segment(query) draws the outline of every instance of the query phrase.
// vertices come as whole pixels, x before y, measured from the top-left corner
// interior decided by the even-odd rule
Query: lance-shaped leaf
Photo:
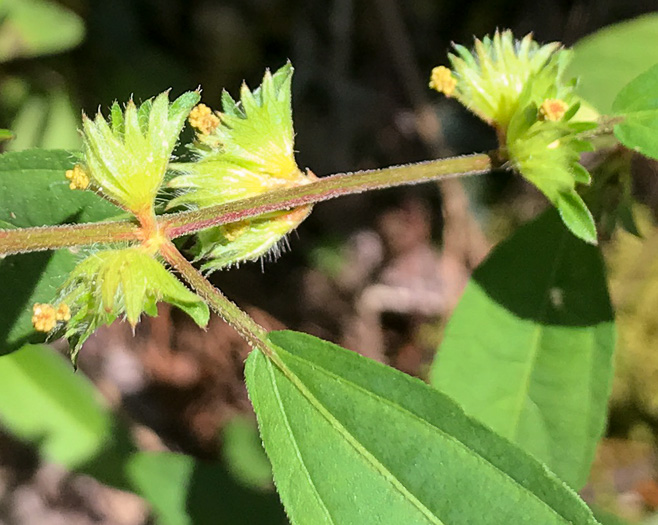
[[[615,342],[615,329],[601,256],[597,248],[578,240],[563,229],[555,212],[551,210],[535,221],[522,227],[511,238],[500,245],[474,273],[461,300],[448,325],[431,374],[432,384],[460,403],[464,410],[537,457],[573,487],[580,490],[588,476],[596,445],[603,432],[612,374],[612,360]]]
[[[419,380],[332,344],[304,334],[289,332],[271,332],[268,336],[275,359],[268,358],[259,350],[254,350],[248,358],[246,370],[247,386],[258,417],[263,442],[272,464],[275,482],[292,523],[296,525],[343,524],[439,524],[466,523],[477,525],[509,523],[520,524],[596,524],[595,519],[577,495],[541,464],[503,438],[466,416],[453,401]]]
[[[303,185],[314,179],[312,175],[306,175],[298,168],[294,158],[294,136],[291,105],[291,84],[293,69],[289,63],[274,74],[266,72],[261,86],[252,92],[246,85],[242,85],[240,102],[236,102],[226,91],[222,98],[223,112],[214,116],[207,107],[205,117],[215,119],[214,126],[203,120],[197,127],[204,130],[197,135],[196,162],[176,165],[175,169],[183,173],[169,182],[169,186],[183,191],[169,203],[170,207],[180,205],[200,207],[214,205],[252,196],[275,189]],[[213,230],[199,237],[196,253],[206,259],[205,269],[214,270],[245,260],[254,260],[276,247],[282,238],[306,218],[310,210],[309,206],[299,210],[276,212],[260,218]]]
[[[198,92],[187,92],[170,104],[167,92],[163,93],[137,107],[131,99],[123,113],[116,102],[112,108],[109,123],[99,111],[94,120],[83,117],[85,169],[91,179],[92,184],[104,195],[136,214],[151,209],[157,192],[161,185],[172,153],[189,112],[198,101],[200,97]]]

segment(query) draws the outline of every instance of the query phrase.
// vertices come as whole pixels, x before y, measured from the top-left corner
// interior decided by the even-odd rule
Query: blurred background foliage
[[[144,100],[168,88],[175,95],[202,85],[204,103],[218,108],[222,88],[236,93],[243,79],[255,87],[267,67],[276,69],[290,59],[294,65],[293,100],[299,164],[320,175],[422,160],[436,156],[488,150],[494,146],[494,134],[452,101],[434,96],[426,86],[431,67],[445,63],[451,41],[465,44],[498,28],[511,28],[517,36],[533,30],[537,40],[574,44],[600,28],[656,10],[653,0],[82,0],[0,0],[0,127],[11,129],[16,138],[2,145],[6,151],[35,147],[74,149],[80,146],[80,112],[106,111],[113,101]],[[241,378],[248,347],[217,318],[203,333],[174,311],[161,307],[160,316],[140,324],[135,338],[123,323],[100,331],[83,349],[77,375],[47,347],[32,346],[0,359],[0,524],[124,524],[285,523]],[[523,181],[504,172],[456,185],[423,186],[359,195],[320,205],[291,239],[292,250],[278,263],[252,264],[213,276],[214,281],[268,328],[293,327],[331,340],[424,378],[445,325],[470,273],[490,247],[546,206],[542,198]],[[598,202],[620,331],[620,354],[608,438],[603,442],[584,497],[630,520],[650,521],[658,505],[654,441],[658,432],[658,324],[654,318],[658,300],[658,233],[653,225],[658,205],[657,165],[616,150],[617,167],[599,176],[607,197]],[[571,73],[582,75],[581,91],[602,111],[606,111],[620,86],[658,60],[658,27],[655,16],[580,42]],[[634,215],[643,237],[611,232],[616,221]]]

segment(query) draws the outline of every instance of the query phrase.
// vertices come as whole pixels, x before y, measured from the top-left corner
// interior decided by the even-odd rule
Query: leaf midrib
[[[295,373],[284,365],[286,364],[282,362],[280,363],[275,363],[277,367],[291,382],[327,422],[341,434],[348,443],[377,471],[397,490],[415,506],[422,514],[428,518],[428,522],[437,525],[446,525],[437,517],[417,498],[380,462],[349,432],[309,390]],[[283,351],[290,356],[295,357],[294,355],[277,346],[275,351],[279,352]],[[265,358],[269,366],[271,366],[270,360],[266,357]]]
[[[297,444],[294,433],[290,425],[289,419],[281,398],[280,393],[272,367],[272,363],[263,354],[262,358],[266,361],[268,374],[270,377],[275,394],[277,403],[281,411],[287,432],[294,447],[296,455],[303,469],[305,476],[309,483],[317,500],[320,504],[326,516],[332,524],[336,523],[333,519],[323,500],[318,491],[305,463]]]
[[[539,342],[541,341],[549,305],[550,297],[547,293],[540,308],[537,325],[531,338],[531,354],[528,359],[526,368],[523,378],[516,405],[516,409],[512,414],[514,420],[509,438],[513,442],[518,443],[518,433],[520,426],[521,415],[524,411],[525,400],[529,397],[530,386],[533,375],[534,365],[537,359],[539,351]],[[545,291],[550,292],[560,265],[560,260],[566,244],[566,237],[564,233],[560,236],[560,241],[549,277],[547,280]]]
[[[477,460],[491,467],[504,478],[509,480],[523,491],[529,494],[537,500],[562,520],[567,519],[545,501],[536,494],[521,484],[507,473],[496,466],[483,456],[469,448],[458,439],[435,425],[399,404],[366,389],[357,384],[322,367],[318,367],[313,370],[326,375],[335,381],[339,381],[405,414],[410,416],[425,425],[438,432],[447,439],[455,443],[460,447],[477,458]],[[329,412],[330,416],[337,425],[344,430],[344,434],[348,435],[359,444],[358,450],[362,449],[379,464],[384,468],[378,470],[386,472],[402,486],[404,486],[388,469],[358,442],[354,436],[338,421]],[[308,391],[307,399],[314,405],[318,404],[323,410],[328,411],[312,393]],[[307,364],[308,361],[282,349],[290,358]],[[410,491],[405,486],[405,491],[410,494],[416,499]],[[572,489],[562,482],[568,490]],[[331,424],[331,419],[327,418]]]

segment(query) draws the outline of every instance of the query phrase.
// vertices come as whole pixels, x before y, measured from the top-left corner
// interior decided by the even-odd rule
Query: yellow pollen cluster
[[[457,83],[457,79],[453,75],[451,70],[444,66],[439,66],[432,69],[431,78],[430,77],[429,87],[443,94],[448,97],[450,97],[454,91]]]
[[[33,306],[33,310],[32,323],[35,330],[42,332],[50,332],[55,326],[58,321],[68,321],[71,317],[70,307],[63,303],[56,308],[48,303],[35,303]]]
[[[70,184],[69,186],[71,190],[80,189],[85,190],[89,185],[90,181],[88,176],[84,170],[81,166],[76,164],[72,170],[66,170],[66,178],[70,180]]]
[[[42,332],[50,332],[55,326],[57,321],[56,316],[57,318],[56,310],[52,305],[48,304],[34,303],[33,310],[32,323],[35,329],[36,330]]]
[[[190,125],[196,129],[201,133],[207,135],[213,132],[220,124],[220,119],[209,107],[204,104],[199,104],[192,109],[188,118]]]
[[[557,121],[561,119],[567,111],[568,107],[567,103],[562,100],[558,99],[545,99],[539,109],[541,117],[545,120],[553,121]]]
[[[62,303],[57,307],[56,312],[56,320],[59,321],[69,321],[71,317],[71,312],[69,306],[64,303]]]

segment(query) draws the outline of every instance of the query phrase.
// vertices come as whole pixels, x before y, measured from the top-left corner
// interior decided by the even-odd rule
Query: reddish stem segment
[[[174,214],[167,214],[157,217],[158,230],[165,236],[171,239],[215,226],[279,210],[285,210],[350,194],[403,185],[417,184],[434,180],[486,173],[493,168],[491,157],[485,154],[478,154],[353,173],[338,174],[322,178],[306,185],[272,191],[253,197],[220,205]],[[0,256],[19,253],[104,243],[143,240],[143,234],[137,225],[129,221],[41,227],[0,230]]]
[[[235,222],[246,218],[279,210],[295,208],[302,205],[329,200],[341,196],[397,186],[416,184],[441,179],[486,173],[492,170],[491,156],[484,154],[479,154],[431,161],[352,173],[338,174],[321,178],[307,185],[277,190],[241,200],[181,213],[162,216],[163,226],[169,238],[174,238],[225,223]]]
[[[88,245],[99,243],[107,243],[138,240],[140,229],[137,224],[127,221],[114,221],[69,225],[9,229],[7,230],[0,229],[0,255],[4,255]]]

